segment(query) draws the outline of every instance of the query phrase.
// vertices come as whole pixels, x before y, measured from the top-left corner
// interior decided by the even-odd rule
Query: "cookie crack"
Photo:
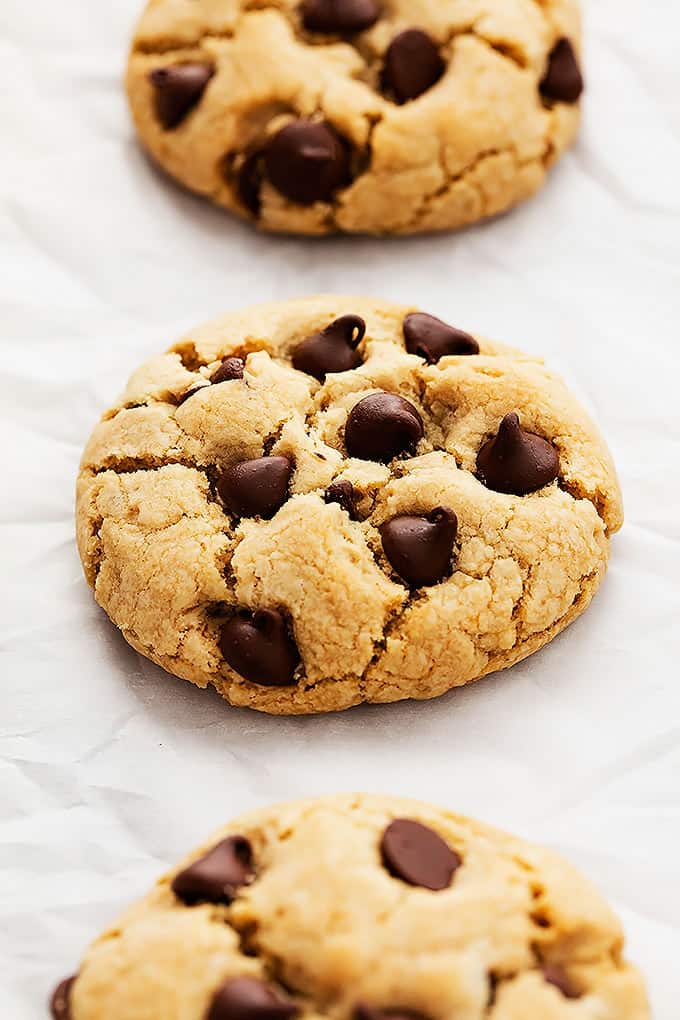
[[[358,679],[358,685],[362,700],[365,693],[365,688],[369,672],[377,666],[387,649],[388,639],[397,628],[407,610],[423,595],[421,591],[405,589],[405,598],[401,605],[390,612],[387,617],[384,626],[382,636],[373,643],[373,653],[369,661]]]
[[[586,501],[592,505],[604,526],[605,534],[609,538],[610,532],[607,521],[608,498],[598,487],[594,492],[589,490],[575,478],[566,478],[561,474],[557,481],[559,488],[572,498],[576,502]]]
[[[106,556],[103,546],[101,533],[104,525],[104,517],[100,515],[90,522],[90,539],[94,544],[92,556],[90,561],[92,578],[91,583],[92,588],[96,588],[97,579]]]
[[[286,971],[286,962],[284,958],[265,950],[257,939],[258,927],[256,919],[241,923],[233,915],[231,907],[223,919],[235,933],[238,939],[240,953],[245,957],[256,958],[261,966],[267,980],[279,986],[305,1006],[317,1012],[319,1008],[317,997],[313,996],[292,982]],[[242,897],[237,896],[232,905],[236,904]]]
[[[103,461],[99,466],[90,468],[92,475],[96,477],[109,472],[120,475],[137,473],[143,471],[159,471],[168,466],[178,465],[208,475],[207,468],[200,465],[192,458],[185,457],[169,454],[163,457],[118,457],[112,456]]]
[[[172,53],[184,54],[188,50],[192,51],[200,48],[203,43],[210,40],[219,41],[228,41],[236,35],[236,28],[219,31],[201,32],[193,41],[179,37],[169,35],[153,41],[135,40],[132,47],[131,53],[149,56],[157,55],[162,56]]]
[[[468,25],[451,29],[445,42],[445,47],[451,47],[455,40],[463,37],[474,38],[505,59],[511,62],[521,70],[528,70],[529,66],[525,54],[510,38],[502,42],[481,31],[478,26],[488,16],[484,14],[471,21]]]

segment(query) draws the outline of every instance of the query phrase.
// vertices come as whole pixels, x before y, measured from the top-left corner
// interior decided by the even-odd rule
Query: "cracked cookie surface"
[[[342,1020],[646,1020],[651,1017],[641,976],[623,957],[623,935],[619,922],[594,888],[569,865],[553,853],[469,819],[416,801],[383,796],[346,794],[266,808],[236,819],[169,873],[89,949],[76,976],[62,984],[56,1020],[266,1020],[327,1017]]]
[[[455,228],[498,213],[533,194],[542,185],[548,169],[571,142],[578,126],[582,81],[579,64],[580,18],[576,0],[304,0],[150,0],[136,28],[127,73],[127,91],[136,128],[149,153],[167,172],[190,189],[272,231],[317,234],[337,231],[404,234]]]
[[[594,425],[557,376],[523,353],[462,332],[411,307],[362,298],[328,295],[249,308],[198,328],[133,374],[123,395],[96,426],[83,455],[77,488],[77,535],[84,571],[98,601],[132,646],[170,672],[205,688],[211,684],[231,703],[274,713],[310,713],[407,698],[428,698],[513,664],[541,647],[586,609],[606,571],[610,537],[622,524],[621,496],[610,456]]]

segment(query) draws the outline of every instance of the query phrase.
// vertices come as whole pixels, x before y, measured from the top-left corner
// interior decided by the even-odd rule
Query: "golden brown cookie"
[[[324,234],[336,231],[404,234],[455,228],[497,213],[530,196],[543,184],[547,170],[573,139],[578,123],[581,90],[579,9],[577,0],[277,0],[253,3],[243,0],[150,0],[137,26],[128,67],[127,88],[134,120],[142,141],[157,162],[186,187],[272,231]]]
[[[96,427],[84,451],[78,483],[77,526],[80,555],[95,597],[132,646],[170,672],[205,687],[211,684],[230,702],[274,713],[310,713],[407,698],[428,698],[508,666],[540,648],[586,609],[606,570],[610,537],[622,524],[621,497],[614,467],[597,429],[560,380],[533,357],[465,333],[413,308],[362,298],[323,296],[250,308],[204,326],[134,372],[123,395]]]
[[[347,794],[272,807],[237,818],[168,874],[88,950],[77,975],[61,984],[55,993],[54,1020],[407,1020],[648,1020],[651,1016],[641,975],[623,958],[623,936],[619,923],[597,892],[569,865],[550,852],[472,820],[415,801],[389,797]]]

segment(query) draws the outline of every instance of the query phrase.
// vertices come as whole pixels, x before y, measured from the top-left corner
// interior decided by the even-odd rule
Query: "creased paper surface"
[[[74,970],[87,942],[177,857],[235,812],[278,799],[356,788],[428,798],[554,847],[587,873],[621,912],[629,937],[629,955],[647,972],[656,1020],[680,1018],[680,335],[680,11],[666,0],[586,0],[587,99],[581,139],[537,198],[500,220],[455,235],[395,241],[340,239],[320,242],[264,237],[169,184],[151,168],[133,139],[121,88],[125,50],[138,4],[3,0],[0,12],[0,251],[2,498],[0,510],[3,580],[0,619],[0,1016],[5,1020],[42,1020],[53,983]],[[589,612],[548,648],[512,670],[429,703],[364,708],[328,718],[274,719],[228,708],[217,697],[170,678],[129,649],[95,604],[81,574],[73,537],[73,489],[79,454],[91,427],[138,363],[202,320],[239,305],[327,290],[364,293],[411,302],[460,326],[543,355],[568,380],[595,416],[614,449],[626,497],[627,525],[614,541],[611,572]]]

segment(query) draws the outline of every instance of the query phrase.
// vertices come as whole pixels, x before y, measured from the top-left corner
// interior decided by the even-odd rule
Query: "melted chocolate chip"
[[[581,997],[581,993],[564,969],[560,966],[555,964],[548,964],[542,967],[542,972],[546,982],[556,987],[566,999],[577,999]]]
[[[569,39],[563,37],[555,45],[549,56],[546,72],[540,84],[540,92],[546,99],[557,102],[576,103],[582,94],[584,86],[582,75],[574,49]]]
[[[396,394],[381,392],[367,396],[354,405],[348,417],[345,429],[345,443],[350,456],[368,460],[388,462],[399,454],[414,450],[423,433],[422,420],[416,408],[407,400]]]
[[[291,461],[287,457],[273,456],[253,459],[240,462],[222,471],[217,482],[217,489],[219,496],[231,511],[241,517],[260,517],[266,519],[273,517],[287,499],[289,483],[293,468]]]
[[[220,365],[212,374],[210,377],[211,384],[216,385],[224,382],[243,378],[244,372],[244,363],[243,359],[233,356],[228,356],[223,359]]]
[[[158,68],[150,72],[149,79],[155,90],[155,104],[157,117],[163,127],[167,130],[175,129],[199,102],[209,81],[215,73],[214,64],[202,62],[193,62]]]
[[[291,1020],[299,1011],[297,1006],[285,998],[281,992],[272,985],[253,977],[238,977],[226,981],[215,994],[205,1020]]]
[[[477,470],[480,480],[489,488],[495,491],[520,496],[527,495],[548,485],[559,476],[559,457],[554,447],[543,438],[521,429],[517,412],[511,412],[503,418],[496,435],[483,444],[477,455]]]
[[[203,390],[209,387],[204,384],[200,385],[196,385],[191,387],[183,394],[179,397],[177,406],[181,405],[193,396],[202,390]]]
[[[61,981],[55,989],[50,1000],[50,1009],[53,1020],[71,1020],[70,1000],[72,989],[76,979],[76,974]]]
[[[345,480],[341,480],[331,484],[325,491],[324,498],[326,503],[337,503],[348,513],[351,519],[357,520],[358,516],[356,507],[357,495],[351,482]]]
[[[381,842],[381,850],[384,867],[394,876],[412,885],[426,888],[435,891],[440,891],[449,887],[455,872],[462,862],[458,854],[454,852],[438,834],[431,829],[411,819],[395,819],[384,831]]]
[[[288,686],[294,684],[294,675],[300,660],[298,649],[288,633],[283,615],[278,610],[264,609],[254,611],[242,610],[223,625],[219,645],[224,659],[245,680],[263,686]]]
[[[231,380],[243,378],[244,370],[244,361],[237,357],[228,356],[222,362],[210,377],[209,383],[214,385]],[[193,386],[184,393],[179,399],[178,406],[200,391],[208,387],[204,384]]]
[[[436,584],[450,573],[452,552],[457,532],[457,518],[455,513],[447,508],[440,507],[431,511],[427,516],[413,515],[400,515],[386,522],[380,529],[383,550],[395,572],[412,587],[422,587]]]
[[[236,186],[239,200],[255,216],[259,215],[261,205],[260,200],[260,192],[263,176],[262,157],[264,152],[260,147],[247,154],[236,175]]]
[[[362,31],[370,27],[377,21],[380,14],[380,8],[376,0],[304,0],[301,7],[302,18],[304,26],[308,31],[315,32],[349,34]]]
[[[419,312],[406,315],[403,324],[403,331],[407,351],[424,359],[430,364],[436,364],[443,356],[458,355],[475,355],[479,353],[479,346],[476,340],[468,334],[451,326],[434,316]]]
[[[275,189],[291,201],[303,205],[311,205],[319,201],[329,202],[335,191],[349,183],[349,153],[345,143],[329,124],[300,119],[287,124],[268,140],[264,153],[265,175]]]
[[[365,1003],[357,1003],[354,1012],[354,1020],[429,1020],[429,1018],[420,1012],[407,1008],[396,1006],[392,1006],[384,1008],[378,1008],[372,1007]]]
[[[398,103],[403,104],[416,98],[433,86],[441,77],[446,68],[435,40],[421,29],[413,28],[401,32],[392,41],[386,53],[383,75],[383,86],[391,92]]]
[[[358,316],[349,314],[338,318],[321,331],[303,340],[295,349],[291,358],[294,368],[313,376],[323,383],[327,374],[347,371],[355,368],[363,362],[356,349],[365,334],[366,325],[363,319]]]
[[[248,884],[254,876],[252,845],[244,836],[236,835],[226,838],[198,860],[176,875],[172,883],[172,890],[181,901],[189,906],[200,903],[230,904],[241,886]]]

